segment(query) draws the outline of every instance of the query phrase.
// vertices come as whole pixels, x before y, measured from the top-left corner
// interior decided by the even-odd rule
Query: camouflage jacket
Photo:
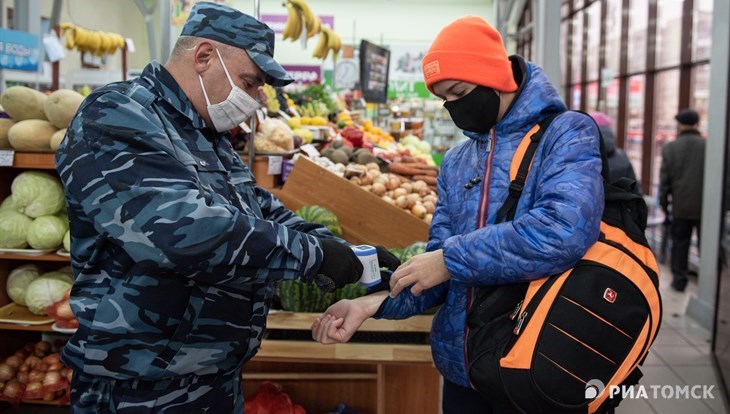
[[[256,185],[253,176],[230,145],[228,134],[218,134],[207,126],[172,77],[158,62],[152,62],[138,79],[111,84],[95,91],[84,101],[68,129],[67,135],[56,155],[56,166],[65,188],[72,243],[72,265],[76,280],[71,293],[71,306],[81,326],[63,350],[62,362],[87,374],[122,379],[154,380],[190,374],[200,375],[230,371],[252,357],[259,347],[276,280],[289,279],[311,280],[322,262],[322,249],[317,237],[333,237],[325,227],[304,222],[290,211],[273,195]]]

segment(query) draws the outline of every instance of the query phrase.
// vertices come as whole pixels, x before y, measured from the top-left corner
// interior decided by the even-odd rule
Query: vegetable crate
[[[299,157],[283,188],[272,192],[290,209],[295,210],[306,205],[317,205],[327,208],[337,216],[343,230],[343,238],[354,244],[382,245],[388,247],[404,248],[418,241],[426,241],[428,237],[429,225],[422,220],[395,206],[384,201],[379,197],[338,176],[304,157]]]

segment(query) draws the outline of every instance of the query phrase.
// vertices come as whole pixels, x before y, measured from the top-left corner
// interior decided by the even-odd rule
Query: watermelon
[[[426,253],[426,242],[417,242],[410,245],[404,249],[402,254],[400,258],[401,262],[404,263],[414,256],[419,254]]]
[[[404,249],[398,248],[391,248],[389,249],[388,249],[392,254],[400,260],[402,256]]]
[[[335,292],[325,292],[318,288],[315,283],[307,284],[298,280],[285,280],[278,283],[278,291],[281,302],[282,308],[287,311],[298,312],[322,312],[335,302],[336,297]]]
[[[326,226],[336,237],[342,237],[342,229],[338,219],[335,214],[323,207],[315,205],[311,205],[309,206],[304,206],[297,210],[295,213],[305,221]]]
[[[335,291],[336,301],[339,301],[345,299],[353,299],[366,295],[366,287],[356,283],[347,285]]]

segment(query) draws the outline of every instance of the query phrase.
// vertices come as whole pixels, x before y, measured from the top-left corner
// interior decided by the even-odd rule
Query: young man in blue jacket
[[[438,180],[439,199],[430,230],[427,253],[416,256],[396,270],[390,281],[390,293],[383,291],[354,300],[337,302],[312,325],[313,337],[321,343],[346,342],[367,317],[398,319],[410,317],[438,305],[442,305],[434,318],[430,337],[435,365],[444,378],[443,412],[464,414],[512,411],[507,407],[500,407],[470,387],[465,346],[467,314],[479,287],[523,282],[562,272],[575,264],[598,238],[603,205],[603,190],[598,130],[590,117],[569,111],[554,119],[542,137],[513,220],[494,225],[496,215],[507,196],[510,182],[510,166],[517,147],[527,132],[543,119],[566,111],[566,106],[541,69],[517,56],[507,57],[500,34],[479,17],[467,16],[450,23],[439,33],[422,62],[425,81],[430,91],[442,99],[453,120],[469,139],[457,145],[446,154]]]

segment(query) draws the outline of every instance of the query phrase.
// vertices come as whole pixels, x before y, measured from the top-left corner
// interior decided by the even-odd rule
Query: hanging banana
[[[65,47],[70,50],[74,48],[81,52],[91,53],[97,56],[102,56],[105,54],[113,54],[118,49],[124,48],[125,44],[125,40],[120,34],[87,30],[70,23],[62,23],[60,26],[61,36],[65,36]]]

